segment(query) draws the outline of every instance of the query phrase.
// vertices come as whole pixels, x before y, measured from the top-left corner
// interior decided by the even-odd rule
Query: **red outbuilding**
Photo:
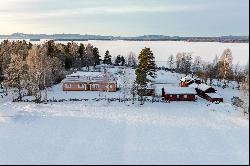
[[[223,97],[216,93],[217,90],[212,87],[205,84],[201,84],[199,85],[195,88],[198,96],[199,96],[204,99],[206,99],[206,100],[214,103],[215,102],[224,102],[224,101]]]
[[[197,94],[194,88],[182,87],[173,86],[165,85],[158,85],[157,88],[157,94],[159,94],[167,101],[196,101],[197,99],[196,94],[197,96]]]

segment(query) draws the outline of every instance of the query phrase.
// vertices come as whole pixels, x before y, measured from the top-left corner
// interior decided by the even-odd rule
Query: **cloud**
[[[224,31],[230,28],[234,30],[236,24],[239,28],[246,27],[246,22],[248,23],[248,17],[246,13],[249,12],[249,8],[245,7],[249,0],[241,0],[242,3],[239,3],[234,0],[176,0],[93,0],[0,0],[0,33],[9,33],[17,31],[36,32],[52,32],[63,31],[67,32],[71,31],[84,32],[88,31],[94,33],[98,32],[101,33],[108,31],[113,27],[120,26],[121,32],[123,27],[124,33],[128,32],[130,27],[132,27],[130,31],[134,32],[136,28],[140,32],[144,30],[147,32],[158,32],[161,27],[161,33],[167,33],[167,31],[175,31],[178,27],[182,32],[184,28],[179,28],[185,26],[187,31],[193,30],[196,32],[199,30],[209,29],[206,31],[211,31],[216,27],[224,27],[223,31]],[[204,28],[197,29],[197,25]],[[202,25],[200,21],[204,21]]]
[[[74,15],[77,14],[103,14],[107,13],[111,14],[128,13],[146,13],[165,12],[183,12],[187,11],[200,10],[205,8],[201,6],[170,6],[166,7],[162,6],[121,6],[111,7],[103,6],[101,7],[89,7],[81,8],[70,10],[65,10],[57,11],[57,13],[48,13],[51,14],[60,15],[64,15],[63,13],[65,13],[65,15],[72,14]]]
[[[200,11],[205,9],[205,6],[199,5],[175,5],[161,6],[155,5],[151,6],[139,5],[123,5],[111,6],[105,5],[99,6],[101,5],[97,6],[74,7],[68,8],[63,7],[51,8],[46,8],[42,9],[37,7],[33,7],[29,8],[27,6],[25,7],[9,8],[5,8],[0,11],[0,17],[7,19],[5,18],[13,19],[18,17],[20,19],[28,19],[52,17],[68,17],[81,16],[91,15],[114,14],[130,14],[139,13],[137,14],[144,13],[168,13],[181,12]],[[18,2],[21,0],[11,0],[11,2]],[[25,2],[28,2],[33,3],[33,1],[29,0],[25,0]],[[44,2],[48,0],[40,0],[40,2]]]

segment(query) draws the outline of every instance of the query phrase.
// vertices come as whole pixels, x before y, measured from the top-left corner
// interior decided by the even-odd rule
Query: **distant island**
[[[16,33],[12,33],[14,34],[6,35],[0,35],[0,39],[28,39],[32,41],[39,41],[45,39],[49,40],[62,41],[78,41],[99,40],[117,40],[138,41],[177,41],[198,42],[212,42],[233,43],[249,43],[249,36],[235,36],[229,35],[231,36],[210,37],[185,37],[175,36],[155,35],[147,35],[132,37],[111,36],[94,35],[68,34],[54,34],[50,35],[46,34],[32,34]]]

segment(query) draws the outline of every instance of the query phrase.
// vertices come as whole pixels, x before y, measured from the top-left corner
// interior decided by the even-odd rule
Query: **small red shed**
[[[187,77],[183,77],[180,81],[180,86],[183,87],[188,87],[193,84],[201,84],[201,80],[197,78],[194,78],[190,76],[185,76]]]

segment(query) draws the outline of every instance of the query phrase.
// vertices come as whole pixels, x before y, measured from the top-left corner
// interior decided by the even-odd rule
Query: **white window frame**
[[[85,89],[85,84],[81,83],[79,83],[78,86],[78,88],[82,88]],[[81,85],[82,85],[82,86],[81,87]]]
[[[99,89],[100,87],[100,85],[99,84],[95,84],[92,86],[96,89]]]
[[[66,83],[65,86],[65,88],[71,88],[73,86],[69,83]]]

